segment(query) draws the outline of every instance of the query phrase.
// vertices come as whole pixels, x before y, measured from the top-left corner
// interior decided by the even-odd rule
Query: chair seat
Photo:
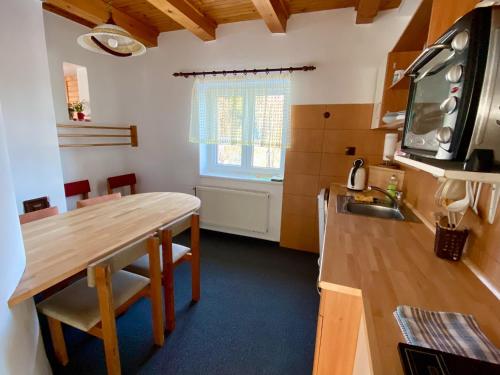
[[[40,312],[64,323],[84,331],[88,331],[101,320],[98,301],[97,290],[88,286],[86,278],[83,278],[66,288],[38,304],[37,307]],[[121,270],[112,275],[112,281],[113,301],[115,309],[122,305],[149,284],[150,280],[144,276]]]
[[[126,267],[127,270],[147,277],[149,276],[149,263],[148,254],[138,259],[133,263]],[[173,263],[175,263],[179,260],[185,255],[190,252],[190,248],[185,246],[173,243],[172,246],[172,253]],[[163,271],[163,263],[160,257],[161,268]]]

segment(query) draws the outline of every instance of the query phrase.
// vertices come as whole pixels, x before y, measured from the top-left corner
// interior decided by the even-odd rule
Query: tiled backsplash
[[[386,132],[382,130],[370,130],[373,104],[336,104],[334,105],[297,105],[292,107],[292,137],[291,148],[287,150],[286,156],[281,237],[281,246],[314,252],[319,250],[316,197],[321,187],[329,187],[332,182],[346,182],[348,174],[354,160],[361,157],[369,164],[379,164],[382,160],[384,139]],[[355,156],[345,155],[345,148],[351,146],[356,148]]]

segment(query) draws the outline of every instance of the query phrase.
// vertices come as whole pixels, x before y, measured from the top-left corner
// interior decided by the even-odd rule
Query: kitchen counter
[[[450,311],[471,314],[476,318],[482,330],[496,346],[500,348],[500,302],[462,262],[451,262],[436,257],[433,252],[434,234],[422,223],[388,220],[355,215],[336,213],[336,195],[346,193],[346,189],[336,184],[331,186],[324,250],[320,273],[319,286],[323,289],[349,291],[353,294],[361,294],[362,298],[373,371],[375,375],[403,374],[397,350],[397,342],[404,342],[401,332],[392,314],[398,305],[408,305],[436,311]]]

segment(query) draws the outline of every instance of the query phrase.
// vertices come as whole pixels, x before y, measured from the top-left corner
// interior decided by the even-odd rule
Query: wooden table
[[[200,206],[200,199],[187,194],[166,192],[168,193],[149,193],[126,196],[121,199],[79,209],[23,225],[22,230],[26,255],[26,265],[22,278],[8,302],[10,307],[30,298],[85,269],[90,264],[127,245],[132,243],[185,216],[196,213]],[[190,229],[196,239],[199,234],[199,228],[197,224]],[[199,254],[198,241],[192,245],[192,251]]]

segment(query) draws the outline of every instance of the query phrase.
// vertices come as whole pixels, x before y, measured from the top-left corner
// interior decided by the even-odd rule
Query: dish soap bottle
[[[390,195],[395,199],[396,199],[398,191],[397,189],[398,187],[398,180],[396,176],[394,175],[392,175],[389,180],[387,187],[387,193]]]

